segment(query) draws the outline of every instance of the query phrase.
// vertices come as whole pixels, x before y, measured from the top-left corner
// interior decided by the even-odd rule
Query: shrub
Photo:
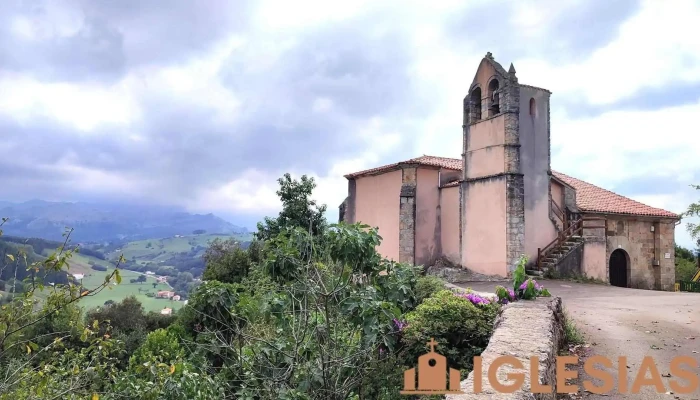
[[[107,271],[107,267],[100,265],[99,265],[96,264],[91,266],[91,269],[98,271]]]
[[[675,273],[676,277],[676,281],[690,281],[694,275],[697,270],[695,263],[686,259],[680,258],[676,258]]]
[[[499,285],[496,288],[495,294],[497,295],[499,303],[503,304],[507,304],[508,303],[517,300],[516,295],[513,289],[507,289],[504,287]]]
[[[551,295],[547,289],[540,285],[532,278],[529,278],[519,286],[517,292],[519,298],[526,300],[530,300],[534,299],[538,297],[550,297]]]
[[[425,299],[430,297],[436,293],[440,291],[445,290],[445,281],[437,277],[433,276],[422,276],[417,279],[416,288],[416,301],[418,304],[422,303]]]
[[[147,292],[146,295],[148,297],[155,297],[155,294],[151,292]]]
[[[413,311],[406,315],[407,325],[403,332],[403,342],[406,347],[407,361],[409,365],[415,362],[416,358],[428,350],[426,343],[433,337],[438,343],[437,352],[447,357],[450,367],[464,370],[472,368],[474,356],[480,355],[487,345],[492,332],[495,318],[499,308],[497,303],[482,304],[477,306],[465,297],[459,296],[448,290],[443,290],[428,298]]]

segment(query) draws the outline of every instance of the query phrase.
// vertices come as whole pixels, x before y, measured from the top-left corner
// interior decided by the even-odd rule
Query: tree
[[[197,229],[192,232],[194,235],[198,235],[206,233],[206,230],[201,229]]]
[[[690,204],[687,211],[682,214],[682,218],[693,217],[700,217],[700,201]],[[700,223],[687,222],[687,229],[690,234],[692,238],[697,239],[700,247]],[[696,190],[700,190],[700,185],[692,185],[690,186],[696,189]]]
[[[264,222],[258,223],[255,237],[260,240],[267,240],[275,236],[285,229],[299,227],[309,231],[312,235],[316,236],[324,232],[327,227],[327,223],[324,216],[326,205],[318,205],[316,201],[311,199],[312,192],[316,185],[314,178],[304,175],[298,180],[291,179],[291,174],[287,173],[281,178],[277,180],[281,188],[276,192],[282,202],[283,208],[277,218],[265,217]]]
[[[206,281],[213,280],[226,283],[236,283],[241,281],[248,273],[251,267],[251,260],[247,251],[242,249],[237,241],[231,239],[223,241],[217,238],[211,244],[203,256],[206,264],[202,279]]]

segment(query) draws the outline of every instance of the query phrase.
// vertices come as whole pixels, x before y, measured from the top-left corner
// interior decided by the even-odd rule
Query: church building
[[[378,228],[383,240],[378,250],[383,256],[397,261],[427,266],[433,265],[440,258],[479,274],[506,277],[511,275],[521,255],[529,257],[528,269],[540,273],[547,271],[596,278],[616,286],[673,291],[675,280],[674,253],[674,231],[681,218],[677,214],[649,206],[551,169],[550,124],[550,91],[519,83],[513,64],[507,71],[488,53],[480,63],[463,103],[463,150],[461,160],[426,155],[346,175],[348,182],[348,196],[340,207],[340,220],[350,223],[360,222]]]

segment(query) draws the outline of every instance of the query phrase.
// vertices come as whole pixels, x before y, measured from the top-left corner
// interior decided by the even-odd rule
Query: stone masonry
[[[504,123],[505,133],[506,210],[506,255],[508,274],[512,273],[520,257],[524,252],[525,230],[524,177],[521,171],[519,127],[519,115],[520,91],[514,69],[511,64],[510,72],[505,80],[503,109],[505,121]]]
[[[464,394],[447,395],[445,399],[452,400],[500,399],[555,399],[555,393],[532,394],[530,388],[530,359],[535,356],[539,358],[538,381],[541,385],[550,385],[555,391],[556,383],[556,358],[563,343],[564,335],[564,317],[561,298],[553,297],[550,298],[539,298],[533,301],[520,301],[504,306],[496,320],[493,334],[487,347],[481,355],[482,359],[481,379],[482,385],[482,393],[474,393],[474,380],[476,371],[472,371],[460,386]],[[508,373],[521,373],[524,377],[522,388],[513,393],[499,393],[488,382],[488,369],[494,360],[503,356],[513,356],[525,367],[517,370],[507,365],[503,365],[498,369],[497,376],[501,384],[514,384],[506,378]]]
[[[624,250],[628,257],[628,286],[634,288],[653,290],[673,290],[675,279],[675,262],[673,230],[675,226],[673,222],[662,222],[650,220],[619,218],[608,218],[606,224],[606,256],[609,260],[612,252],[618,249]],[[609,265],[606,273],[609,277]],[[664,258],[667,253],[669,258]]]
[[[506,209],[506,247],[508,267],[508,274],[512,273],[516,266],[520,257],[524,252],[525,229],[524,216],[524,189],[523,176],[519,174],[507,175],[506,182],[506,196],[507,200]]]
[[[415,225],[416,203],[417,168],[414,166],[405,166],[402,170],[402,184],[400,196],[399,223],[399,261],[411,264],[414,264],[415,256]]]

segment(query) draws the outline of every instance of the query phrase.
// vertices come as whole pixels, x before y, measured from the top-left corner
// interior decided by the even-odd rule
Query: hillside
[[[140,272],[124,269],[126,267],[139,267],[140,265],[129,262],[121,266],[122,283],[111,285],[95,295],[82,299],[79,304],[87,309],[103,305],[108,300],[118,302],[129,296],[135,296],[142,304],[146,311],[158,311],[166,307],[176,310],[183,306],[184,302],[155,298],[157,292],[175,290],[169,283],[156,280],[156,276],[147,276]],[[63,244],[59,242],[35,238],[24,238],[13,236],[0,236],[0,303],[7,298],[13,287],[20,293],[26,284],[21,281],[30,276],[18,254],[22,249],[27,255],[27,263],[42,261]],[[67,262],[67,273],[73,275],[87,290],[100,286],[104,279],[116,266],[116,262],[107,258],[101,251],[82,246]],[[190,243],[206,245],[211,235],[199,235],[188,238],[173,238],[172,245],[165,238],[165,256],[169,259],[178,255],[180,250]],[[35,276],[45,283],[68,283],[68,278],[66,272],[51,273],[47,275],[41,270]],[[142,242],[126,243],[126,248],[146,247]],[[37,298],[44,299],[48,291],[37,292]],[[189,258],[189,261],[203,264],[200,257]],[[115,252],[111,257],[118,259],[120,253]],[[180,274],[171,267],[167,267],[174,271],[174,277]],[[153,240],[158,248],[161,241]],[[142,255],[148,256],[148,251],[143,251]],[[145,280],[137,280],[142,274]],[[186,289],[181,283],[180,290]],[[186,298],[186,293],[181,294]]]
[[[67,226],[74,229],[72,236],[73,242],[98,242],[129,241],[153,238],[159,238],[192,234],[195,230],[227,235],[249,233],[246,228],[234,225],[212,214],[192,214],[173,208],[149,206],[56,202],[49,202],[41,200],[34,200],[15,204],[0,201],[0,217],[8,217],[9,221],[4,226],[5,233],[15,236],[32,237],[60,241]]]

